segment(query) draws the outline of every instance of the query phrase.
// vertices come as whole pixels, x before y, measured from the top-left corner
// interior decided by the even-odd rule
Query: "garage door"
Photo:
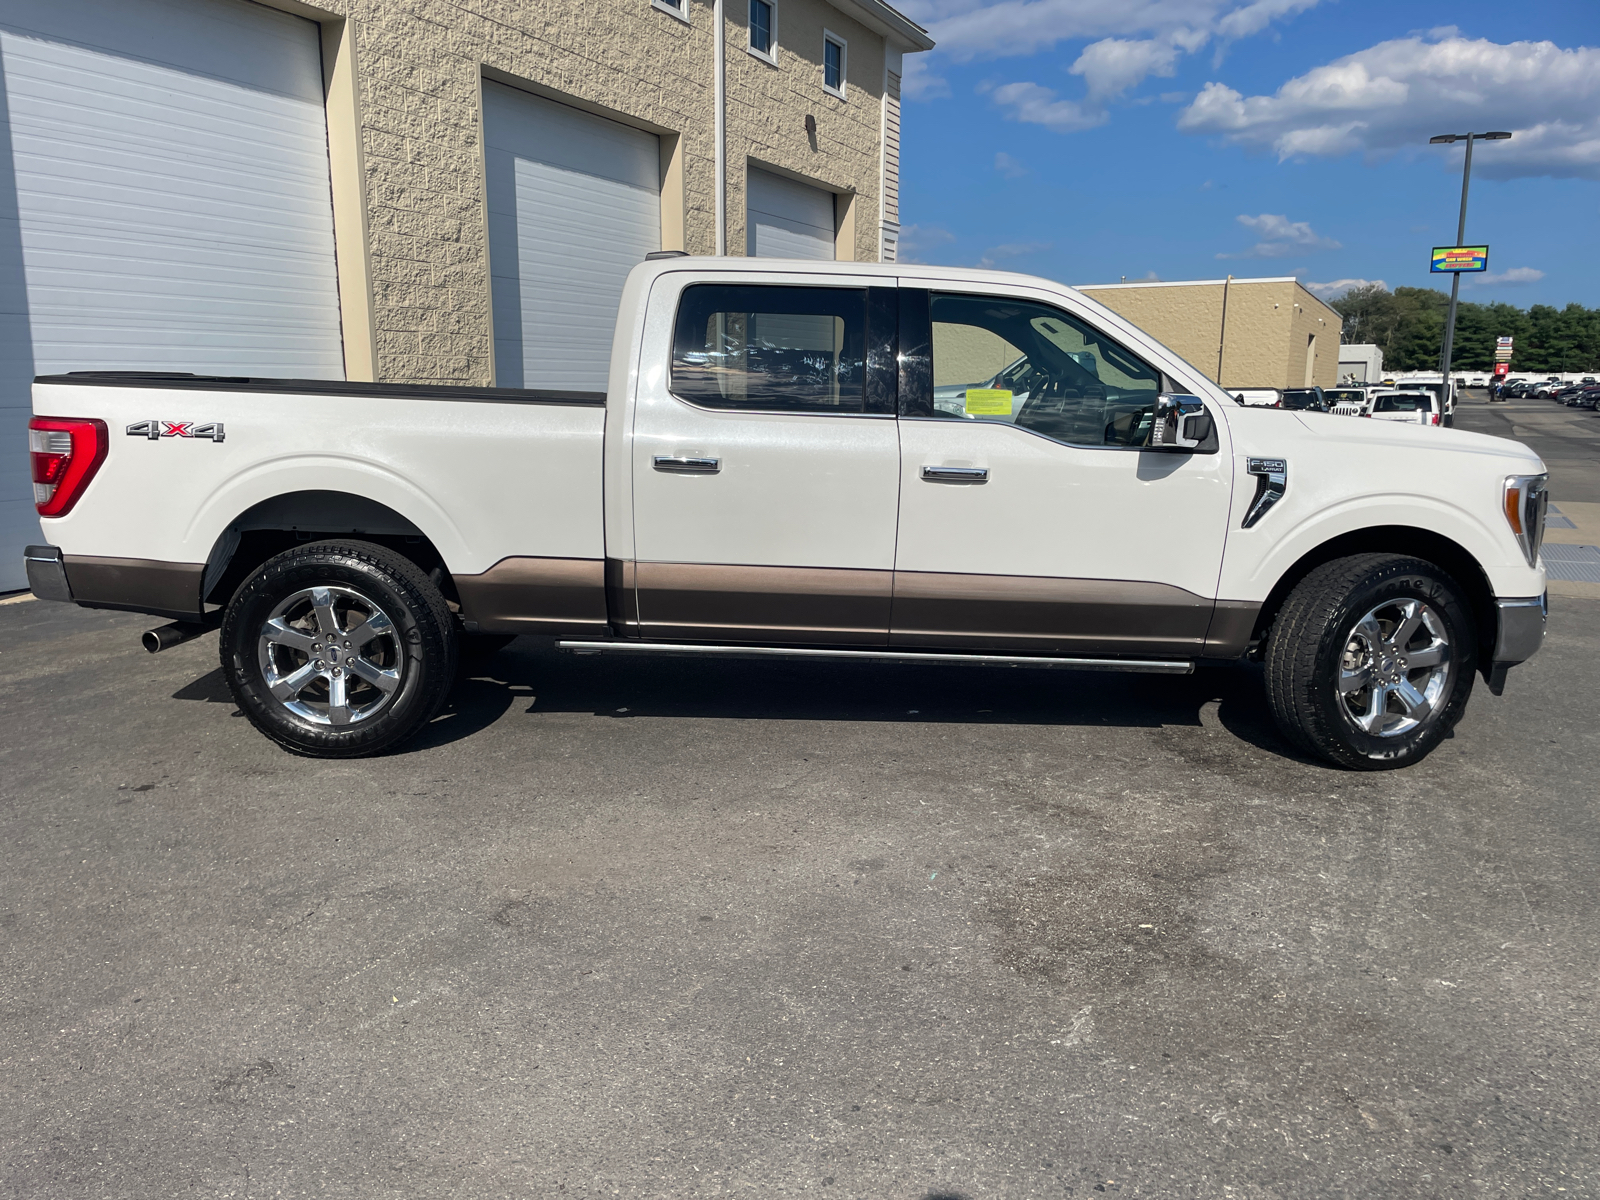
[[[752,167],[749,173],[747,193],[747,253],[752,256],[831,260],[835,258],[835,194]]]
[[[507,387],[604,391],[618,304],[628,271],[660,246],[660,150],[657,136],[486,80],[484,84],[484,123],[497,385]]]
[[[332,378],[343,375],[318,27],[309,21],[240,0],[0,0],[0,99],[0,576],[0,588],[21,586],[20,547],[40,538],[28,481],[22,427],[32,375],[83,369],[118,368]]]

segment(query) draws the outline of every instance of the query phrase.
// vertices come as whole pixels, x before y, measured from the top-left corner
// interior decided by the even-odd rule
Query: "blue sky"
[[[1490,272],[1462,288],[1467,300],[1600,306],[1600,0],[1428,3],[1367,0],[904,0],[900,7],[929,27],[941,46],[907,71],[902,189],[905,258],[936,263],[993,265],[1075,283],[1292,274],[1330,296],[1352,281],[1439,287],[1427,268],[1430,247],[1454,242],[1460,192],[1461,150],[1425,145],[1431,133],[1513,129],[1512,141],[1476,145],[1466,241],[1491,245]]]

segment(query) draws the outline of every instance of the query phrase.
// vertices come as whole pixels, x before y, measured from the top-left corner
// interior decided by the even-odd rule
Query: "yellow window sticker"
[[[1012,412],[1013,391],[1004,389],[984,389],[968,388],[965,393],[965,413],[970,416],[1010,416]]]

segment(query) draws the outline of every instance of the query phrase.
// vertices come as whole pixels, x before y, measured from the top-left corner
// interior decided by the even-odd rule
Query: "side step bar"
[[[907,663],[921,663],[1153,673],[1186,675],[1195,672],[1192,660],[1149,660],[948,653],[885,649],[852,650],[788,647],[709,645],[612,641],[588,641],[558,640],[557,650],[574,654],[649,654],[746,659],[782,658],[797,659],[834,659]]]

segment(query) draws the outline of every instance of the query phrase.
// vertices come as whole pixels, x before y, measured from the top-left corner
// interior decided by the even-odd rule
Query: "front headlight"
[[[1503,513],[1530,567],[1537,565],[1546,519],[1548,474],[1509,476],[1504,480]]]

